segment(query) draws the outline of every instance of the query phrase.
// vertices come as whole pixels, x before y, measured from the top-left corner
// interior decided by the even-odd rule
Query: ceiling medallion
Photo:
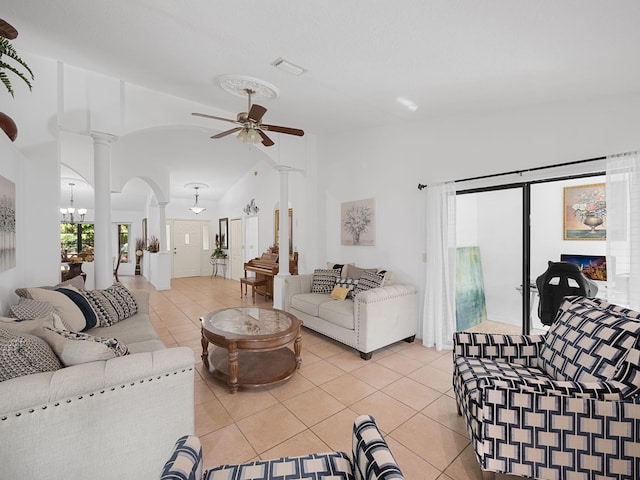
[[[252,96],[270,99],[274,99],[278,97],[279,93],[279,89],[274,85],[265,81],[252,77],[241,75],[223,75],[218,78],[220,86],[227,92],[239,97],[246,98],[247,96],[247,90],[252,91]]]

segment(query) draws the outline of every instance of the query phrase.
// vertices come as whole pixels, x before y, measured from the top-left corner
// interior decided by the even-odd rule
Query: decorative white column
[[[273,304],[274,308],[284,309],[284,285],[285,277],[290,276],[289,263],[289,248],[290,236],[288,214],[288,175],[292,168],[284,165],[279,165],[273,168],[280,172],[280,192],[279,225],[279,272],[274,281],[274,289]]]
[[[167,250],[166,222],[166,204],[169,202],[158,202],[159,220],[159,236],[160,248],[159,252],[166,252]]]
[[[95,230],[94,247],[95,289],[104,289],[112,285],[114,280],[113,273],[112,236],[111,213],[111,142],[117,139],[114,135],[98,132],[91,132],[94,143],[94,177],[95,199],[95,215],[94,226]]]
[[[152,267],[152,272],[150,276],[150,281],[157,290],[167,290],[171,288],[171,274],[172,268],[173,252],[167,250],[166,219],[166,204],[169,202],[158,202],[158,221],[159,225],[158,236],[160,247],[158,254],[151,254],[151,260],[156,262]]]
[[[288,214],[288,175],[291,168],[284,166],[277,166],[276,169],[280,174],[280,198],[279,221],[279,275],[286,276],[290,275],[289,264],[289,250],[290,236]]]

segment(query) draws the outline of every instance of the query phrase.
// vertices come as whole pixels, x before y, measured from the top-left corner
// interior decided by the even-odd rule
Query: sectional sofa
[[[112,325],[85,330],[84,334],[118,340],[119,348],[128,350],[123,356],[103,355],[104,359],[90,361],[95,343],[63,339],[54,344],[56,356],[42,344],[44,325],[52,319],[48,316],[21,321],[11,318],[0,318],[0,359],[3,375],[13,370],[7,366],[8,359],[21,355],[24,361],[19,368],[34,369],[39,357],[46,356],[52,370],[18,376],[0,382],[0,477],[29,479],[46,478],[71,478],[112,479],[117,478],[156,479],[177,438],[194,432],[194,352],[186,347],[166,348],[157,335],[150,321],[148,292],[132,292],[136,313]],[[60,318],[69,313],[59,306],[55,310]],[[61,359],[73,365],[56,364]]]

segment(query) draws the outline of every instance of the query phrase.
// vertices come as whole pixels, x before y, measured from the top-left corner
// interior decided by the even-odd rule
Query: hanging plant
[[[8,72],[11,72],[24,81],[31,91],[32,87],[31,81],[34,80],[34,74],[24,60],[20,58],[15,49],[9,40],[17,36],[17,31],[10,25],[6,22],[0,19],[0,78],[9,93],[14,97],[14,92]],[[18,65],[15,66],[6,62],[7,59],[10,59]],[[19,67],[22,67],[26,72],[20,70]]]
[[[10,41],[14,39],[18,36],[18,32],[14,27],[4,20],[0,19],[0,79],[9,93],[14,97],[14,91],[8,73],[10,72],[16,75],[26,83],[30,91],[32,88],[31,82],[34,78],[33,73],[24,60],[20,58]],[[12,118],[0,111],[0,128],[8,137],[11,141],[15,141],[17,137],[18,131],[17,127]],[[18,65],[7,64],[7,60],[12,60]],[[22,67],[26,72],[21,71],[18,67]]]

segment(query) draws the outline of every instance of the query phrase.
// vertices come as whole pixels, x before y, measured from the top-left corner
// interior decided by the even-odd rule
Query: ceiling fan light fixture
[[[255,128],[244,128],[238,133],[237,138],[244,143],[260,143],[262,140],[262,138]]]
[[[286,60],[280,57],[271,64],[280,70],[295,76],[299,76],[306,72],[305,69]]]

